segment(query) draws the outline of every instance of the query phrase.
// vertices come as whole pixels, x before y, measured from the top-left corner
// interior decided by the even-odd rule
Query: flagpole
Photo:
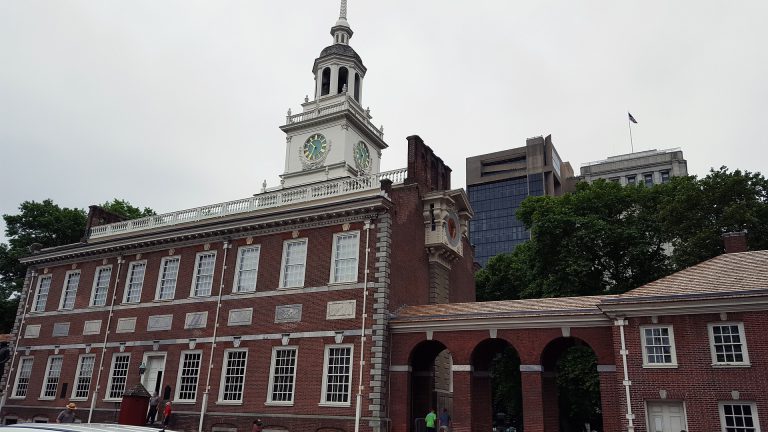
[[[631,121],[629,117],[629,115],[627,119],[628,121],[629,132],[630,138],[631,148],[631,152],[634,153],[633,142],[631,130]]]

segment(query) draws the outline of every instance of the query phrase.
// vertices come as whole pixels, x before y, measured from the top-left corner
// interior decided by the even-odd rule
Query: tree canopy
[[[48,198],[42,202],[28,201],[20,203],[18,215],[2,215],[6,225],[5,234],[8,239],[8,243],[0,243],[0,333],[7,333],[11,331],[18,304],[17,294],[22,291],[26,267],[19,262],[20,258],[30,254],[29,247],[36,243],[46,248],[76,243],[82,239],[86,225],[86,211],[82,209],[61,207]],[[102,205],[105,209],[129,219],[142,217],[154,214],[153,209],[135,207],[125,200],[115,199]]]
[[[495,300],[621,293],[720,254],[724,251],[721,236],[724,232],[747,230],[750,249],[768,249],[768,181],[759,173],[731,171],[723,167],[700,179],[692,176],[674,178],[668,183],[647,188],[643,185],[627,186],[600,180],[591,184],[580,182],[573,193],[555,197],[529,197],[522,204],[516,216],[530,229],[532,239],[510,253],[494,257],[476,276],[478,300]]]

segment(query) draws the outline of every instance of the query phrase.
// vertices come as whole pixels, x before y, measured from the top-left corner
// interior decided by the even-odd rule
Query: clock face
[[[453,247],[457,247],[460,242],[461,233],[460,222],[458,216],[455,212],[450,212],[446,219],[445,229],[446,233],[445,233],[449,243]]]
[[[317,133],[310,136],[303,145],[303,149],[302,153],[305,159],[311,162],[316,162],[325,157],[328,150],[328,144],[326,138],[321,134]]]
[[[353,150],[354,154],[354,159],[358,169],[364,172],[368,172],[371,166],[371,161],[370,152],[368,146],[364,142],[360,141],[355,146]]]

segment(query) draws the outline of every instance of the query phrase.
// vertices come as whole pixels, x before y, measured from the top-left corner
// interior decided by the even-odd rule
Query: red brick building
[[[524,431],[559,431],[555,363],[564,350],[576,344],[588,346],[595,352],[600,383],[603,430],[663,432],[698,431],[753,432],[768,429],[764,413],[768,412],[768,313],[768,250],[725,254],[622,295],[417,306],[404,307],[390,322],[393,349],[390,370],[391,395],[408,395],[408,400],[390,405],[393,430],[414,430],[414,420],[438,401],[433,360],[441,353],[451,353],[453,415],[455,431],[491,430],[489,361],[508,346],[514,348],[520,359]]]
[[[341,15],[331,30],[333,41],[313,63],[316,93],[302,103],[302,112],[286,116],[286,161],[280,185],[244,199],[128,221],[92,206],[81,243],[38,251],[23,260],[28,268],[13,336],[13,353],[2,382],[0,417],[5,424],[24,421],[51,421],[68,401],[77,402],[81,421],[116,421],[124,392],[139,383],[174,404],[174,430],[221,432],[248,431],[254,419],[261,418],[268,431],[421,431],[424,416],[431,406],[452,411],[454,432],[491,430],[491,362],[500,351],[512,347],[520,359],[524,432],[560,431],[555,365],[564,351],[575,345],[588,346],[596,356],[601,391],[602,431],[695,431],[758,432],[766,428],[768,337],[765,309],[768,304],[768,251],[726,254],[623,295],[474,303],[473,252],[466,231],[473,213],[463,189],[451,189],[451,171],[418,136],[408,137],[408,168],[380,173],[380,157],[387,144],[362,103],[366,66],[348,42],[353,33],[346,20],[346,1],[342,1]],[[728,244],[744,247],[743,236],[728,236]]]

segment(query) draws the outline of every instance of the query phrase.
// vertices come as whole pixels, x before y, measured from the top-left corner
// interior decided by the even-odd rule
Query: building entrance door
[[[683,402],[648,402],[647,406],[649,427],[648,428],[649,432],[679,432],[687,430],[687,424]]]
[[[165,354],[158,354],[156,355],[150,354],[145,357],[146,370],[143,379],[143,384],[149,393],[152,394],[155,392],[161,393],[162,379],[164,371],[165,361]]]

